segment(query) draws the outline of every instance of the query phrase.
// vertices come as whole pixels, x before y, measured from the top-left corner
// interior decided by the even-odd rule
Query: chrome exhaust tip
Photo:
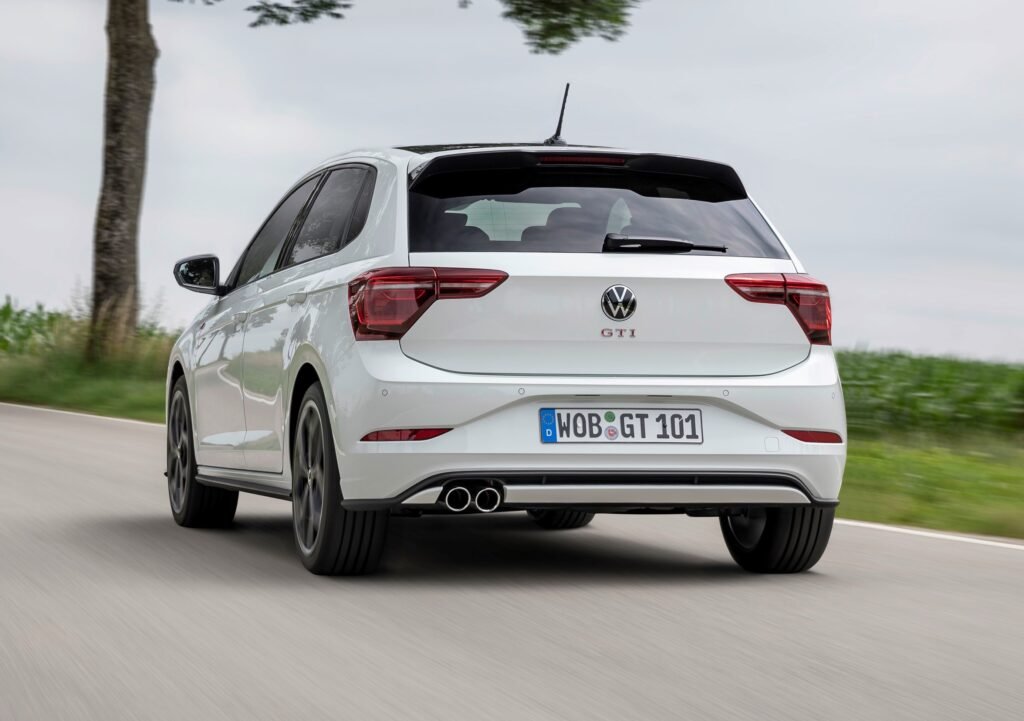
[[[484,487],[477,492],[474,501],[475,506],[477,510],[484,513],[488,513],[497,509],[501,502],[501,495],[498,490],[492,487]]]
[[[444,497],[444,504],[448,510],[457,513],[465,510],[471,505],[471,494],[467,488],[460,486],[449,488]]]

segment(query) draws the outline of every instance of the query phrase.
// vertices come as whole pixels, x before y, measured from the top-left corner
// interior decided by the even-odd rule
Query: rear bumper
[[[485,470],[476,472],[448,473],[426,479],[397,498],[381,500],[344,500],[343,505],[350,508],[400,508],[410,510],[443,510],[445,491],[455,487],[477,488],[488,486],[497,489],[501,498],[500,507],[505,510],[570,507],[576,509],[607,511],[688,511],[756,506],[805,505],[833,507],[837,502],[817,499],[799,479],[783,475],[709,474],[695,475],[638,473],[617,474],[581,472],[572,474],[520,473]]]
[[[803,505],[811,502],[800,490],[783,486],[765,487],[735,485],[711,486],[575,485],[533,485],[506,487],[505,506],[510,507],[544,507],[549,506],[667,508],[716,507],[736,505]]]
[[[456,474],[479,479],[497,479],[507,496],[503,507],[582,506],[659,508],[714,505],[833,504],[837,501],[845,463],[846,444],[803,443],[780,432],[781,428],[827,430],[846,438],[845,409],[832,349],[816,345],[803,363],[771,376],[734,378],[520,377],[458,374],[433,368],[404,357],[396,342],[358,344],[359,363],[346,363],[332,386],[335,442],[341,471],[342,494],[347,506],[398,506]],[[541,407],[670,407],[684,405],[703,409],[704,443],[698,446],[607,444],[544,444],[540,442],[538,412]],[[362,443],[360,437],[375,429],[449,426],[453,430],[429,441]],[[552,479],[570,473],[579,478],[568,484]],[[763,480],[750,484],[736,479],[756,477]],[[437,502],[427,494],[421,498],[427,506]],[[656,483],[645,483],[644,476],[658,475]],[[782,481],[773,485],[762,482],[768,476]]]

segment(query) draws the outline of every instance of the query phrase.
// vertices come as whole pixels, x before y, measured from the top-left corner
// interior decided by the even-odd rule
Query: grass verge
[[[6,358],[0,357],[0,400],[4,401],[87,412],[102,415],[158,422],[164,421],[164,380],[137,376],[123,367],[87,367],[67,357],[49,361],[32,355]]]
[[[851,438],[838,515],[847,518],[980,534],[1024,538],[1024,440],[997,436],[982,436],[953,444],[941,439],[908,438],[895,441]]]

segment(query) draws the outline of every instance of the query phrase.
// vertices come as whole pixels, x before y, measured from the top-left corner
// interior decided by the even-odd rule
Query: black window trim
[[[244,261],[256,240],[267,224],[285,202],[300,188],[312,179],[317,179],[309,197],[300,210],[286,236],[285,245],[287,245],[291,236],[295,231],[295,225],[299,218],[304,218],[311,199],[316,195],[326,176],[326,172],[321,168],[304,176],[285,193],[267,216],[243,251],[240,255],[225,284],[230,290],[222,297],[226,297],[235,291],[261,279],[258,275],[242,285],[236,285],[237,279]],[[275,263],[275,269],[267,277],[275,272],[277,263]]]
[[[346,247],[357,238],[365,226],[366,218],[363,218],[359,233],[349,237],[349,231],[357,214],[368,215],[369,208],[376,185],[377,169],[371,164],[359,162],[345,162],[325,169],[322,177],[309,200],[300,212],[278,257],[274,270],[265,277],[269,277],[282,270],[295,267],[336,254]],[[336,171],[349,168],[364,170],[364,177],[352,210],[341,235],[342,241],[336,250],[289,265],[285,265],[285,260],[290,254],[308,215],[331,174]]]

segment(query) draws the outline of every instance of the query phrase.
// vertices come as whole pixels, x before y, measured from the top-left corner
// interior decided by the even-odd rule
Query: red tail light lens
[[[733,274],[725,278],[726,283],[741,296],[752,302],[782,304],[788,307],[812,344],[831,345],[831,309],[829,291],[825,284],[807,275],[766,273],[762,274]]]
[[[354,333],[357,340],[384,340],[401,338],[436,299],[476,298],[485,295],[495,288],[509,276],[503,271],[473,269],[412,267],[375,269],[353,279],[349,285],[349,308]]]
[[[421,428],[417,429],[392,429],[375,431],[368,433],[362,437],[361,441],[368,442],[407,441],[416,441],[432,439],[449,432],[451,428]]]
[[[804,442],[819,443],[842,443],[842,439],[840,435],[833,432],[805,430],[782,430],[783,433]]]

